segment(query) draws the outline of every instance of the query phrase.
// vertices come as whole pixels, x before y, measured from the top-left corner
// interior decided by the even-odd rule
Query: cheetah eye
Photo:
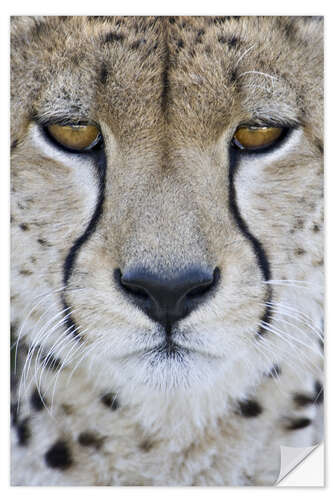
[[[284,136],[285,128],[279,127],[252,127],[240,126],[234,134],[232,143],[240,150],[257,151],[269,148],[269,147],[274,145],[280,139]]]
[[[69,125],[51,124],[45,127],[49,136],[59,145],[71,151],[78,152],[83,152],[91,150],[100,144],[102,137],[98,128],[93,125]]]

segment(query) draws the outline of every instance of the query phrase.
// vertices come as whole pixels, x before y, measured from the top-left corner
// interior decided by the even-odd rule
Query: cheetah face
[[[319,234],[322,181],[320,134],[322,112],[311,105],[314,93],[320,92],[321,72],[308,59],[307,51],[289,51],[290,40],[280,41],[279,18],[267,20],[259,37],[252,39],[244,27],[257,21],[247,17],[240,23],[215,23],[209,18],[193,20],[188,31],[182,25],[186,20],[169,23],[167,19],[133,18],[102,20],[98,29],[79,19],[48,19],[35,25],[28,22],[14,33],[13,78],[13,136],[13,278],[17,315],[24,320],[23,307],[30,301],[36,308],[34,339],[64,361],[96,374],[96,379],[113,379],[118,385],[147,386],[165,390],[203,386],[212,388],[218,379],[223,379],[227,388],[235,383],[235,376],[255,379],[293,348],[292,355],[300,356],[304,333],[281,323],[281,310],[302,305],[312,317],[320,317],[321,284],[321,239]],[[306,41],[310,29],[303,20],[295,21],[295,37]],[[266,37],[287,47],[276,60],[266,44]],[[32,41],[37,29],[46,49],[42,56]],[[306,76],[301,83],[297,77],[301,67],[306,69]],[[311,37],[320,37],[320,30],[311,25]],[[145,27],[145,37],[138,37],[137,30]],[[305,282],[312,286],[285,286]],[[301,84],[303,101],[299,99]]]

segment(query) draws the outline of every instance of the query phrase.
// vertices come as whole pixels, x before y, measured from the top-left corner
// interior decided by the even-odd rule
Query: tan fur
[[[323,183],[322,154],[323,116],[322,20],[314,18],[252,17],[228,18],[193,17],[171,18],[32,18],[25,17],[12,19],[12,176],[12,319],[18,342],[18,372],[25,374],[17,383],[14,398],[20,397],[19,417],[13,435],[13,485],[226,485],[273,484],[279,473],[279,445],[309,446],[322,438],[316,403],[298,408],[293,399],[296,392],[312,397],[315,380],[321,380],[321,352],[318,341],[323,313]],[[189,350],[182,363],[167,358],[159,360],[146,353],[162,340],[162,330],[120,292],[113,279],[113,270],[140,266],[165,276],[195,265],[222,270],[217,293],[180,322],[176,337]],[[87,227],[99,200],[99,179],[95,164],[86,156],[69,154],[49,143],[41,133],[40,124],[60,120],[72,123],[87,121],[101,125],[107,162],[103,211],[93,232],[77,252],[69,282],[64,291],[64,262],[71,248]],[[272,284],[266,283],[251,241],[239,227],[230,207],[229,147],[237,126],[253,122],[264,125],[268,122],[296,127],[281,146],[270,153],[241,158],[234,181],[238,210],[249,231],[260,242],[270,264]],[[63,470],[47,466],[44,455],[59,438],[70,448],[71,464]],[[264,331],[259,341],[256,335],[271,289],[273,294],[272,331]],[[239,400],[255,399],[264,410],[259,416],[247,418],[239,413]],[[63,297],[69,305],[81,340],[65,332]],[[32,410],[30,396],[37,386],[45,399],[46,410]],[[101,403],[100,397],[109,392],[115,393],[120,407],[113,411]],[[290,432],[288,422],[295,418],[311,418],[312,425]],[[84,432],[95,436],[94,444],[81,445],[79,435]],[[29,437],[21,444],[19,426],[26,419]],[[275,364],[282,368],[280,377],[266,376]],[[57,370],[52,370],[51,357],[47,353],[61,361]]]

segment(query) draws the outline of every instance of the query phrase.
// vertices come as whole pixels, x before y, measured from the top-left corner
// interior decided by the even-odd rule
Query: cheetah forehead
[[[131,137],[144,121],[145,129],[155,127],[164,108],[170,109],[170,120],[177,129],[187,128],[187,134],[206,142],[214,139],[231,119],[259,116],[290,124],[302,122],[315,134],[321,134],[321,111],[312,104],[321,100],[322,90],[321,66],[322,56],[322,20],[303,17],[161,17],[26,17],[12,18],[12,78],[16,93],[13,99],[13,129],[35,114],[45,120],[59,118],[72,121],[98,115],[100,119],[112,120],[112,132]],[[180,110],[175,116],[171,110]],[[44,51],[38,50],[42,42]],[[303,79],[297,76],[302,71]]]

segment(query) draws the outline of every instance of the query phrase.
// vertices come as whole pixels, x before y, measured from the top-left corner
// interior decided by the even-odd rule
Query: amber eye
[[[66,148],[78,152],[90,150],[99,143],[101,136],[98,128],[93,125],[67,125],[51,124],[46,127],[48,133],[57,143]]]
[[[279,139],[280,139],[285,129],[280,127],[239,127],[235,134],[234,133],[233,142],[239,149],[244,150],[258,150],[265,149],[271,146]]]

